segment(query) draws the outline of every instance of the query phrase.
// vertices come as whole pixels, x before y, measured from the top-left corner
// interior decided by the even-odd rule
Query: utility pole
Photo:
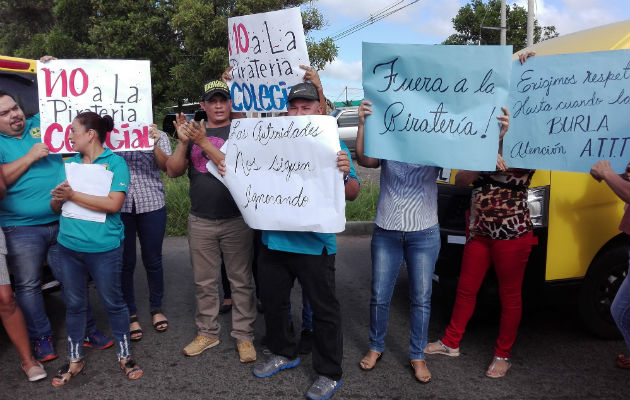
[[[500,17],[500,45],[506,45],[506,32],[507,28],[506,23],[506,0],[501,0]]]
[[[529,47],[533,45],[534,27],[534,12],[535,0],[528,0],[527,21],[527,47]]]

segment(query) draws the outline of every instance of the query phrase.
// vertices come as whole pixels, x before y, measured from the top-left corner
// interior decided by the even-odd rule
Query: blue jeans
[[[435,264],[440,248],[439,224],[421,231],[406,232],[385,230],[375,225],[371,246],[373,270],[372,281],[372,291],[370,307],[370,349],[380,353],[384,352],[387,331],[390,302],[400,268],[406,262],[409,280],[409,286],[411,321],[411,328],[409,354],[410,360],[424,359],[423,350],[427,343],[427,337],[431,306],[432,280]]]
[[[131,315],[137,314],[134,290],[134,273],[136,262],[136,232],[139,237],[142,261],[146,271],[149,293],[150,311],[161,311],[164,292],[164,284],[162,258],[162,246],[166,225],[166,207],[146,213],[121,213],[121,218],[125,228],[125,232],[122,273],[122,288],[124,299]]]
[[[91,276],[100,296],[103,307],[108,315],[111,328],[117,347],[119,360],[130,356],[129,333],[129,312],[123,299],[121,287],[122,253],[123,249],[122,245],[111,251],[95,253],[78,252],[59,245],[60,267],[61,278],[64,286],[64,296],[66,307],[66,325],[68,339],[69,359],[83,359],[83,340],[86,323],[86,314],[88,306],[88,292],[87,288],[88,276]]]
[[[13,274],[14,278],[16,299],[24,315],[30,340],[33,341],[53,334],[49,320],[47,316],[41,287],[42,281],[42,271],[44,260],[48,264],[55,278],[61,281],[59,273],[59,246],[56,241],[60,224],[56,223],[28,226],[11,226],[3,228],[6,237],[7,251],[7,263]],[[86,335],[93,333],[97,329],[88,303],[88,319],[86,329]]]
[[[611,306],[611,313],[625,341],[628,350],[630,351],[630,259],[629,262],[629,270],[617,293]]]

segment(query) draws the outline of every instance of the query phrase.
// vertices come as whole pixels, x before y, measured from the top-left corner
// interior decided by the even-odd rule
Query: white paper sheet
[[[105,169],[104,165],[94,164],[67,163],[64,165],[68,183],[74,191],[80,192],[96,196],[108,196],[113,178],[113,173]],[[94,211],[79,205],[72,201],[66,201],[62,207],[62,215],[65,217],[97,222],[104,223],[106,219],[106,213]]]

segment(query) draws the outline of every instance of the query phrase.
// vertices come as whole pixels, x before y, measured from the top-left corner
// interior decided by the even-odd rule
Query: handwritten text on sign
[[[233,119],[226,151],[226,164],[227,170],[224,181],[236,202],[247,224],[255,229],[322,232],[327,233],[342,232],[345,227],[345,194],[342,174],[337,165],[337,156],[340,146],[335,119],[329,116],[304,116],[255,119]]]
[[[104,145],[113,150],[140,150],[153,148],[153,140],[148,137],[149,125],[152,121],[152,107],[150,69],[149,61],[117,60],[54,60],[46,63],[38,62],[38,71],[37,75],[42,136],[42,142],[46,144],[52,153],[68,153],[74,151],[68,139],[72,121],[80,112],[91,111],[103,116],[110,115],[114,121],[114,129],[108,135]]]
[[[228,19],[229,55],[229,65],[233,67],[231,86],[232,107],[234,111],[286,111],[289,91],[292,86],[301,82],[304,72],[298,65],[310,65],[302,24],[300,9],[296,8],[231,18]]]
[[[509,81],[511,46],[448,46],[363,43],[363,83],[366,99],[373,103],[373,114],[366,119],[365,153],[372,157],[413,163],[474,170],[495,170],[499,130],[496,117],[502,114],[501,107],[506,104]]]
[[[512,125],[504,140],[503,156],[509,165],[515,167],[583,172],[587,172],[600,159],[609,159],[616,172],[624,171],[630,157],[630,50],[611,51],[535,57],[528,59],[524,65],[514,61],[509,102],[512,114]]]

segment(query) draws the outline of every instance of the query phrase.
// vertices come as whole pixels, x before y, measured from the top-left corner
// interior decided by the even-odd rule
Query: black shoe
[[[301,335],[300,341],[298,345],[298,353],[302,355],[305,355],[311,353],[312,349],[312,338],[313,334],[311,330],[302,330]]]

